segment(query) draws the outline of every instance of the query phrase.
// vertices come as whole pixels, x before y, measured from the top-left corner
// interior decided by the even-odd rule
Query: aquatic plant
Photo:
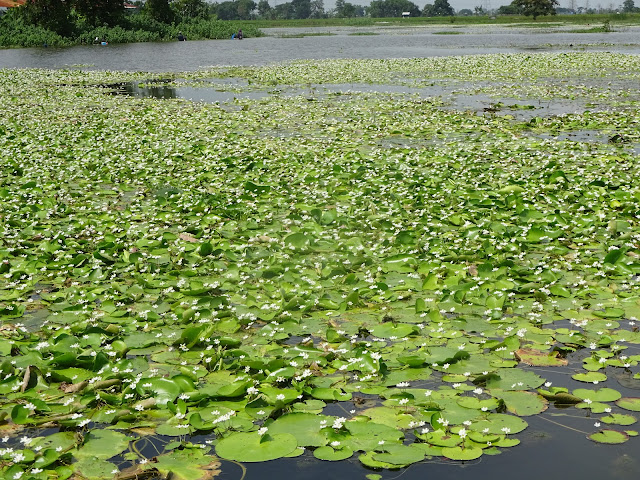
[[[637,56],[602,54],[498,55],[423,59],[310,61],[256,68],[227,68],[181,75],[184,81],[203,86],[208,76],[248,79],[247,89],[273,92],[269,97],[213,104],[111,95],[117,82],[151,80],[142,73],[26,70],[0,70],[0,107],[11,114],[0,118],[0,321],[0,454],[5,478],[91,477],[126,478],[145,473],[189,479],[211,478],[224,460],[254,463],[306,453],[327,462],[356,457],[367,467],[397,469],[435,456],[463,462],[517,446],[531,416],[572,404],[590,440],[609,445],[633,440],[640,399],[610,380],[613,375],[638,388],[638,291],[639,257],[637,161],[637,92],[632,86],[640,73]],[[461,92],[485,89],[497,98],[492,108],[479,111],[450,105],[451,99],[328,87],[346,78],[355,82],[417,86],[444,82]],[[571,100],[571,113],[548,115],[537,100],[541,91],[549,102]],[[601,141],[576,141],[561,136],[596,131]],[[158,450],[151,458],[142,452],[150,437]],[[301,84],[316,87],[296,95]],[[550,370],[565,381],[548,380]],[[518,99],[506,112],[507,97]]]

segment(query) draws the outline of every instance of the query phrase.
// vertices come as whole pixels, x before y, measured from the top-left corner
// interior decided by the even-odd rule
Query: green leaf
[[[100,430],[96,429],[88,432],[84,439],[84,444],[73,454],[77,459],[96,458],[105,460],[113,457],[121,453],[127,449],[132,438],[125,435],[119,432],[111,430]]]
[[[80,460],[72,465],[74,471],[83,477],[89,480],[102,480],[114,477],[112,472],[116,467],[113,463],[107,462],[104,458],[92,457],[84,457]]]
[[[492,413],[487,415],[486,419],[473,422],[469,428],[477,432],[481,432],[487,429],[485,433],[496,434],[515,434],[521,432],[528,426],[527,422],[518,417],[506,414]]]
[[[611,444],[619,444],[624,443],[629,440],[629,436],[626,433],[613,430],[602,430],[599,432],[588,435],[589,439],[598,443]]]
[[[624,397],[626,398],[621,398],[615,403],[620,407],[626,410],[640,412],[640,397]]]
[[[533,392],[511,391],[500,391],[492,389],[490,393],[495,397],[503,399],[509,412],[513,413],[519,416],[529,416],[539,414],[547,409],[548,403],[543,397]]]
[[[329,446],[323,446],[315,449],[313,453],[315,458],[322,460],[331,461],[339,461],[347,459],[351,457],[354,452],[349,448],[343,448],[335,449]]]
[[[233,433],[226,437],[220,440],[216,446],[216,451],[217,455],[224,459],[233,460],[240,462],[261,462],[284,457],[294,452],[297,447],[297,442],[295,436],[285,433],[261,436],[256,432],[248,432],[246,433]]]
[[[626,426],[631,425],[637,422],[637,420],[634,416],[625,414],[621,414],[613,413],[613,414],[603,417],[600,420],[605,423],[610,424]]]
[[[602,388],[598,390],[581,389],[577,389],[573,391],[573,395],[584,400],[589,400],[593,402],[608,402],[615,401],[621,398],[621,394],[617,391],[609,388]]]
[[[572,375],[572,378],[576,380],[588,383],[592,383],[596,384],[607,380],[607,376],[603,373],[597,372],[590,372],[586,373],[580,373]]]
[[[425,456],[425,454],[423,450],[412,445],[407,446],[403,445],[395,445],[383,445],[379,448],[385,449],[385,453],[377,453],[373,454],[373,459],[380,462],[388,463],[393,465],[404,466],[419,462],[423,460]]]
[[[454,447],[446,447],[442,448],[442,455],[452,460],[465,461],[472,460],[478,458],[483,455],[483,450],[481,448],[473,447],[467,447],[463,448],[459,446]]]
[[[327,444],[327,437],[321,431],[322,426],[321,421],[325,419],[325,424],[333,422],[332,417],[326,417],[309,413],[290,413],[280,417],[271,423],[265,425],[268,429],[270,435],[282,433],[287,433],[293,435],[296,439],[298,446],[322,446]]]
[[[208,455],[202,449],[188,448],[186,449],[176,449],[167,454],[160,455],[156,457],[156,461],[153,465],[157,470],[167,478],[170,476],[178,480],[195,480],[212,478],[216,476],[220,473],[220,462],[214,457]]]

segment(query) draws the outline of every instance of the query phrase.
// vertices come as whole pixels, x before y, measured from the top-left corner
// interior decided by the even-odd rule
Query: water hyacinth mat
[[[245,464],[301,455],[328,462],[353,461],[381,471],[432,461],[468,462],[483,456],[513,453],[532,419],[545,418],[561,424],[570,416],[574,436],[604,444],[634,443],[640,406],[639,295],[640,262],[639,97],[640,57],[606,53],[546,53],[394,60],[307,61],[253,68],[221,68],[164,77],[164,84],[265,93],[258,98],[212,103],[115,95],[110,85],[154,80],[140,73],[63,70],[0,70],[0,245],[0,475],[8,479],[214,478],[227,462]]]

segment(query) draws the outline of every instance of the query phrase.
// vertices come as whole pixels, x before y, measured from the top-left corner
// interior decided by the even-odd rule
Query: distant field
[[[601,23],[607,20],[613,24],[620,24],[629,25],[640,24],[640,14],[585,14],[583,15],[561,15],[541,17],[534,21],[531,17],[506,15],[493,17],[483,16],[427,17],[391,18],[338,18],[291,20],[258,20],[243,22],[261,28],[284,27],[340,26],[368,26],[380,24],[403,25],[417,25],[460,24],[464,25],[483,24],[509,24],[513,23],[522,24],[534,28],[538,26],[557,26],[565,24],[587,25]]]

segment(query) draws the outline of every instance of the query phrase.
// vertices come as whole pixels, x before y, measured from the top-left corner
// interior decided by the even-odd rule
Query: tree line
[[[209,19],[213,17],[221,20],[280,19],[336,18],[347,18],[368,16],[377,18],[388,17],[399,17],[407,13],[411,16],[441,17],[452,16],[456,14],[448,0],[435,0],[421,9],[410,0],[372,0],[368,6],[351,3],[345,0],[337,0],[334,9],[329,11],[325,10],[323,0],[293,0],[272,6],[268,0],[229,0],[210,4],[202,0],[148,0],[133,2],[142,18],[167,24],[196,19]],[[19,8],[21,18],[27,23],[41,26],[62,34],[69,34],[79,27],[127,25],[132,21],[125,13],[124,0],[27,0],[25,4]],[[497,12],[505,14],[546,15],[555,13],[555,8],[558,4],[557,0],[513,0],[511,4],[501,7]],[[466,9],[460,13],[464,15],[479,14],[487,14],[479,5],[473,11]],[[629,1],[633,5],[633,0],[625,0],[625,6]]]

